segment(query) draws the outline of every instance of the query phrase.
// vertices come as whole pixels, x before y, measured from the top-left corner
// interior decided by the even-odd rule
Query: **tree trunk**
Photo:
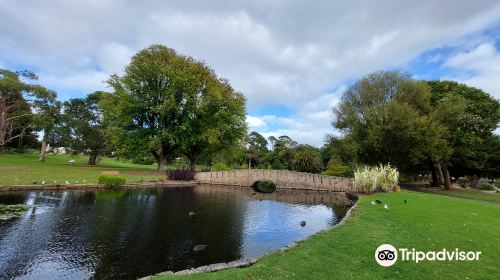
[[[447,165],[445,164],[443,164],[444,181],[444,185],[446,190],[450,190],[451,188],[449,172],[447,168]]]
[[[97,160],[98,156],[98,152],[96,151],[91,151],[91,153],[88,161],[88,165],[96,165]]]
[[[437,163],[436,165],[436,169],[438,177],[438,180],[439,186],[444,184],[444,178],[442,169],[441,164],[442,163]]]
[[[437,169],[434,165],[432,168],[432,181],[431,185],[434,187],[435,187],[439,186],[439,180],[437,172]]]
[[[197,157],[194,157],[190,158],[190,169],[191,171],[195,171],[196,169],[196,167]]]
[[[155,151],[151,151],[151,152],[157,163],[157,171],[165,171],[166,163],[166,159],[165,154],[166,153],[162,152],[159,153]]]
[[[48,133],[49,133],[46,129],[44,132],[44,135],[42,139],[42,144],[40,154],[39,161],[41,162],[45,162],[46,151],[48,139]]]
[[[156,163],[158,164],[157,171],[159,171],[164,172],[166,169],[166,159],[165,161],[164,157],[160,157],[160,160]]]

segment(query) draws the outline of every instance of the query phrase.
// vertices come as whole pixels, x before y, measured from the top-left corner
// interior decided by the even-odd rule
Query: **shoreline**
[[[355,209],[361,197],[359,197],[354,204],[350,207],[346,213],[338,223],[327,229],[319,231],[301,240],[295,241],[288,245],[284,247],[274,251],[272,251],[260,256],[246,258],[244,259],[240,259],[228,262],[209,264],[194,268],[189,268],[175,272],[171,271],[166,271],[157,273],[153,275],[150,275],[139,278],[138,280],[152,280],[155,276],[170,275],[184,275],[196,273],[207,273],[216,272],[222,270],[240,268],[248,267],[254,264],[263,258],[271,254],[287,252],[288,250],[298,246],[303,242],[317,235],[334,229],[345,224],[351,217],[355,216]]]

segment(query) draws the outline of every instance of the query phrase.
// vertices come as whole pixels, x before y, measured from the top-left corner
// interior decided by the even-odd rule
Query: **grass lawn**
[[[88,183],[96,183],[99,175],[102,171],[109,170],[116,170],[131,183],[136,182],[150,180],[164,179],[165,175],[155,172],[156,167],[151,165],[140,165],[127,162],[123,162],[105,158],[100,161],[98,166],[87,166],[88,157],[52,156],[48,156],[45,162],[39,162],[37,155],[0,155],[0,185],[17,185],[32,184],[35,182],[40,185],[44,180],[48,184],[54,184],[54,180],[59,184],[63,184],[67,181],[73,184],[77,181],[82,184],[84,180]],[[68,160],[76,160],[75,165],[69,165]]]
[[[187,278],[192,279],[368,279],[500,279],[500,203],[495,203],[496,199],[484,199],[483,195],[498,196],[494,194],[467,193],[467,199],[436,194],[408,191],[395,193],[384,193],[361,197],[354,215],[345,224],[323,233],[318,234],[303,242],[297,247],[285,252],[269,255],[250,267],[220,271],[215,273],[192,274],[184,276],[161,276],[153,279]],[[398,260],[395,265],[388,267],[380,267],[374,259],[375,248],[387,242],[398,248],[414,248],[421,251],[438,250],[446,249],[451,250],[458,248],[465,251],[483,251],[480,260],[475,262],[459,261],[425,261],[418,263]],[[372,205],[371,201],[378,199],[389,205],[388,211],[380,204]]]

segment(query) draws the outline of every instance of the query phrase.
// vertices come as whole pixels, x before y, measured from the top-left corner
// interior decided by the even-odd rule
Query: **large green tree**
[[[429,84],[432,90],[432,101],[435,108],[434,117],[440,121],[448,129],[448,135],[446,139],[453,150],[450,160],[450,169],[456,176],[471,175],[475,175],[498,176],[499,170],[496,173],[492,165],[499,161],[498,153],[494,153],[498,137],[492,132],[497,128],[500,121],[500,103],[490,95],[482,90],[452,81],[431,81]]]
[[[385,72],[381,71],[370,74],[358,81],[345,92],[340,103],[333,109],[335,116],[332,124],[357,144],[357,153],[360,163],[372,164],[381,163],[389,163],[408,173],[429,170],[435,167],[443,167],[445,171],[451,152],[451,148],[446,140],[447,134],[446,127],[432,116],[433,108],[431,100],[431,89],[425,82],[412,80],[409,76],[399,72]]]
[[[45,116],[45,105],[55,103],[55,93],[39,85],[33,84],[38,78],[34,73],[27,71],[21,71],[15,72],[3,69],[0,69],[0,150],[10,142],[23,138],[27,133],[35,128],[35,118],[38,124],[45,123],[44,119],[47,120]]]
[[[103,110],[100,104],[101,101],[107,93],[103,92],[95,92],[84,98],[77,98],[64,102],[63,107],[63,113],[59,127],[55,130],[61,134],[60,137],[64,143],[70,147],[75,152],[89,154],[88,165],[96,165],[99,156],[106,147],[108,142],[105,134],[106,126],[103,117]]]
[[[55,92],[51,91],[47,91],[45,94],[33,102],[34,107],[36,112],[34,119],[36,129],[43,132],[42,143],[40,153],[39,161],[45,162],[47,145],[49,144],[49,138],[50,140],[53,128],[57,125],[60,120],[61,114],[61,102],[56,100],[57,96]]]
[[[111,135],[119,152],[129,156],[139,153],[151,152],[158,164],[158,170],[164,170],[166,162],[182,154],[188,157],[192,168],[201,155],[214,152],[226,145],[231,145],[244,136],[246,129],[244,119],[245,101],[242,95],[234,91],[225,80],[218,78],[208,66],[189,57],[177,54],[174,50],[161,45],[154,45],[133,56],[122,77],[113,74],[108,83],[115,89],[113,97],[107,98],[105,103],[107,119],[112,123]]]

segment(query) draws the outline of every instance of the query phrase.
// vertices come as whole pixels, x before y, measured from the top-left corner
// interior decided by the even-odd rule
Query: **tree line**
[[[95,165],[99,155],[106,154],[127,158],[147,160],[152,157],[158,165],[158,170],[164,170],[167,162],[182,156],[189,160],[190,168],[194,169],[196,162],[202,158],[234,145],[242,139],[246,133],[245,110],[245,98],[231,87],[228,81],[219,77],[205,63],[177,53],[174,50],[161,45],[154,45],[135,54],[125,68],[123,76],[112,75],[107,82],[113,92],[95,92],[84,98],[71,99],[65,102],[57,101],[55,92],[46,89],[27,80],[36,80],[36,75],[30,72],[15,72],[1,69],[0,76],[0,147],[16,146],[15,140],[36,139],[35,131],[43,131],[40,160],[44,162],[47,143],[56,146],[69,147],[74,153],[85,153],[89,155],[88,164]]]
[[[486,176],[494,178],[500,176],[500,138],[494,132],[500,122],[500,105],[498,100],[481,90],[451,81],[423,81],[414,79],[404,72],[380,71],[365,76],[345,91],[339,104],[332,108],[334,116],[331,125],[342,132],[342,136],[329,136],[324,149],[325,153],[331,154],[352,170],[353,165],[366,164],[390,163],[406,174],[432,174],[432,184],[436,186],[443,185],[450,189],[450,178],[468,175]]]
[[[107,82],[111,90],[94,92],[83,98],[75,98],[64,102],[58,101],[56,93],[36,84],[37,76],[29,71],[16,72],[0,69],[0,149],[19,147],[35,147],[40,149],[40,160],[44,162],[47,145],[70,148],[73,153],[83,153],[89,156],[88,164],[95,165],[101,154],[128,159],[138,163],[156,163],[159,170],[164,170],[167,163],[179,158],[185,159],[192,171],[199,162],[209,165],[220,162],[241,167],[284,169],[339,176],[350,176],[356,167],[363,164],[389,163],[407,175],[432,174],[433,185],[450,186],[450,177],[469,175],[498,177],[500,172],[500,138],[494,132],[500,120],[500,102],[480,89],[449,81],[424,81],[411,78],[408,74],[394,71],[379,71],[367,75],[356,82],[345,91],[340,102],[332,108],[333,116],[332,125],[340,134],[326,136],[324,145],[320,148],[298,143],[286,135],[266,138],[256,132],[247,133],[244,96],[232,88],[228,81],[217,76],[213,70],[203,62],[178,53],[162,45],[153,45],[134,54],[121,76],[113,74]],[[43,136],[40,142],[36,133],[41,131]]]

